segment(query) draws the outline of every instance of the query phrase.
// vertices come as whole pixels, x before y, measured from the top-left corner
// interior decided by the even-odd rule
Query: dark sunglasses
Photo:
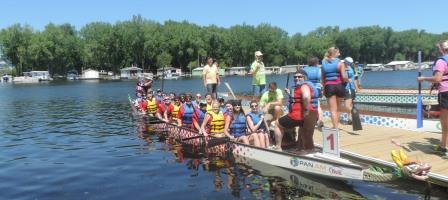
[[[294,76],[294,78],[304,78],[304,76]]]
[[[250,106],[252,107],[257,107],[259,105],[254,104],[252,105]]]

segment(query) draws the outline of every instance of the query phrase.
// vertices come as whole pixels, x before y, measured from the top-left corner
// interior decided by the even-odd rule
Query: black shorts
[[[298,126],[302,127],[304,122],[303,120],[296,120],[292,119],[287,115],[284,116],[278,119],[279,124],[283,127],[287,129],[293,128]]]
[[[323,97],[322,88],[317,88],[318,92],[318,97],[319,99]]]
[[[441,92],[443,93],[438,93],[438,99],[439,107],[442,109],[448,109],[448,92]]]
[[[344,98],[345,96],[345,88],[342,83],[341,84],[331,85],[325,85],[325,87],[324,94],[326,98],[330,98],[332,96],[336,95],[337,97]]]
[[[350,91],[348,90],[346,90],[344,99],[346,100],[349,99],[355,100],[356,96],[356,93],[354,89],[350,89]]]
[[[207,93],[211,94],[212,93],[216,93],[217,84],[208,84],[206,85]]]

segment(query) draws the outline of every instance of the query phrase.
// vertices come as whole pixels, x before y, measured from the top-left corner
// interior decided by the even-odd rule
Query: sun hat
[[[344,60],[344,62],[348,65],[352,64],[353,62],[353,58],[349,57],[346,57]]]
[[[262,56],[263,55],[261,51],[256,51],[255,54],[255,56]]]

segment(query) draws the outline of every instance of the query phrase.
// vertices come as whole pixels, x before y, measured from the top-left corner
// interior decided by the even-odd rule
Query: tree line
[[[25,71],[36,70],[49,70],[51,74],[65,75],[67,71],[74,69],[79,70],[89,68],[118,72],[122,67],[137,66],[142,68],[146,71],[153,71],[163,66],[179,67],[185,70],[192,69],[205,62],[207,56],[215,57],[221,67],[236,66],[248,66],[254,59],[253,53],[260,49],[264,55],[264,61],[267,66],[279,66],[298,63],[305,64],[309,56],[316,56],[321,59],[328,48],[335,45],[341,50],[342,56],[350,56],[361,63],[386,63],[393,60],[408,60],[415,61],[418,49],[422,51],[424,60],[433,60],[438,54],[437,50],[434,45],[437,41],[448,38],[448,33],[436,34],[428,33],[423,30],[414,29],[402,31],[395,31],[388,27],[373,26],[350,28],[341,30],[338,26],[330,27],[320,27],[315,30],[303,35],[299,33],[289,36],[287,32],[277,27],[267,24],[262,24],[255,26],[244,24],[224,28],[213,25],[207,26],[201,26],[185,21],[180,22],[172,21],[167,21],[162,24],[137,15],[126,21],[119,21],[114,24],[103,22],[93,22],[86,25],[78,31],[75,27],[67,23],[62,25],[48,24],[42,31],[38,31],[27,25],[16,24],[0,30],[0,50],[3,56],[13,64],[17,76]]]

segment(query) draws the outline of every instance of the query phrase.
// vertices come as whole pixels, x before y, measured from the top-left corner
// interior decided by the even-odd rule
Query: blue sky
[[[342,29],[364,26],[379,25],[383,27],[391,27],[396,31],[412,29],[422,29],[432,33],[448,32],[448,14],[445,1],[439,0],[413,1],[397,0],[373,0],[369,1],[357,0],[342,0],[338,1],[320,0],[297,1],[289,0],[222,0],[218,1],[208,0],[162,0],[156,1],[140,0],[15,0],[0,0],[0,30],[16,23],[27,24],[38,30],[42,30],[46,24],[52,22],[56,24],[69,23],[75,26],[78,30],[87,23],[100,21],[113,23],[130,19],[134,15],[140,14],[144,18],[154,20],[162,23],[167,20],[181,21],[186,20],[193,23],[204,26],[212,24],[227,28],[233,25],[245,23],[252,25],[257,25],[261,23],[267,23],[281,28],[291,35],[297,33],[305,34],[321,26],[338,26]]]

